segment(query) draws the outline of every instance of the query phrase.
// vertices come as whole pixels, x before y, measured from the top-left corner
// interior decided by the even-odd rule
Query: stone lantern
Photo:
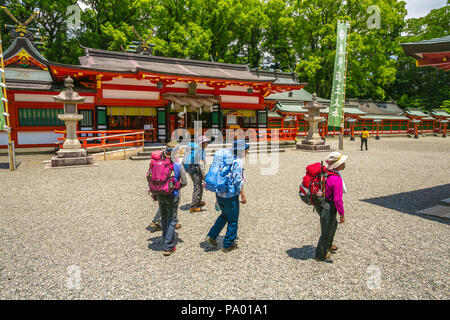
[[[67,89],[58,95],[53,97],[54,101],[58,103],[62,103],[64,106],[64,113],[58,115],[58,118],[64,122],[66,126],[66,137],[63,146],[51,160],[51,167],[71,166],[88,165],[94,164],[92,156],[87,156],[86,150],[81,148],[81,145],[77,137],[77,122],[83,119],[83,115],[78,114],[78,110],[77,105],[84,103],[85,98],[80,96],[77,92],[73,91],[74,83],[72,78],[69,77],[65,79],[64,84]]]
[[[64,122],[66,126],[66,138],[63,145],[63,150],[74,149],[81,149],[81,145],[77,137],[76,130],[78,121],[83,120],[83,115],[77,113],[77,104],[81,104],[85,102],[85,98],[78,95],[78,93],[73,91],[74,86],[73,81],[74,80],[69,77],[65,79],[64,84],[67,90],[63,91],[57,96],[53,97],[54,101],[58,103],[63,103],[64,107],[64,113],[58,115],[58,118]]]
[[[312,102],[303,107],[309,111],[308,116],[305,117],[309,124],[309,130],[308,134],[305,139],[301,140],[301,144],[298,144],[299,139],[297,139],[297,143],[296,148],[301,149],[315,151],[330,151],[330,145],[326,145],[324,139],[323,141],[318,132],[318,124],[325,119],[320,116],[320,110],[327,107],[317,102],[317,96],[315,92],[312,96]]]

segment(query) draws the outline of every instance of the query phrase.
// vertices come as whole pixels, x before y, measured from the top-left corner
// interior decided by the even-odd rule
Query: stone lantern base
[[[77,166],[88,165],[93,165],[93,157],[87,155],[87,151],[84,149],[62,149],[57,152],[56,156],[52,157],[51,162],[51,167]]]
[[[325,152],[326,151],[330,151],[331,149],[330,145],[326,145],[324,140],[319,140],[321,141],[315,140],[302,140],[301,143],[296,145],[296,148],[299,149],[311,151],[321,151]]]

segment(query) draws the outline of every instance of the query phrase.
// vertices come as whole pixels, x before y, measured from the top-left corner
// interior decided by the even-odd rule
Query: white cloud
[[[443,7],[447,4],[447,0],[404,0],[407,4],[406,3],[406,8],[408,13],[407,18],[416,18],[426,16],[431,10]]]

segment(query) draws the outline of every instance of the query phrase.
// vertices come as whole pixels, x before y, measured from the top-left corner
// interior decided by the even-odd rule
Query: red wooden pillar
[[[446,123],[448,122],[444,123],[444,127],[443,136],[441,137],[444,137],[445,139],[447,130],[448,123]]]
[[[414,138],[417,139],[418,139],[418,127],[416,121],[414,124]]]
[[[18,147],[18,129],[20,125],[19,120],[19,107],[16,103],[15,100],[15,96],[13,92],[9,91],[9,93],[7,90],[7,96],[5,97],[8,101],[8,111],[10,115],[9,120],[10,118],[10,122],[9,124],[11,128],[11,140],[15,142],[14,143],[16,148]]]

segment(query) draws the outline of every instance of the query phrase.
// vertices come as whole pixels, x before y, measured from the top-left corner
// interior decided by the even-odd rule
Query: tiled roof
[[[276,108],[282,112],[287,113],[296,113],[301,114],[308,113],[308,110],[303,108],[303,104],[299,103],[282,103],[278,102],[276,105]]]
[[[409,120],[409,118],[402,115],[386,115],[372,114],[369,114],[365,115],[359,117],[362,119],[374,119],[395,120]]]
[[[412,116],[422,117],[426,117],[429,115],[423,112],[420,109],[410,108],[406,110],[405,113]]]
[[[289,96],[289,92],[287,92],[272,94],[265,98],[265,100],[273,100],[285,102],[295,102],[299,103],[304,102],[312,102],[312,94],[303,89],[299,89],[301,90],[295,90],[291,91],[292,93],[292,97]],[[331,101],[326,99],[317,97],[319,98],[316,100],[320,103],[328,103]]]
[[[346,105],[344,108],[344,113],[346,114],[361,115],[365,115],[366,113],[362,111],[358,108],[356,108],[352,106],[350,107]],[[327,108],[322,109],[321,108],[320,113],[323,114],[329,113],[329,108],[327,107]]]
[[[258,82],[272,82],[256,77],[249,69],[247,65],[229,64],[187,59],[182,59],[136,54],[85,48],[86,55],[79,58],[81,66],[89,68],[122,72],[131,72],[142,71],[152,73],[184,76],[223,79],[228,79]]]
[[[368,114],[392,115],[398,115],[403,113],[404,111],[397,106],[396,104],[392,103],[386,103],[366,101],[348,101],[347,104],[350,105],[356,105],[362,111]]]
[[[434,109],[429,112],[433,115],[441,117],[450,117],[450,114],[448,113],[444,110],[440,109]]]
[[[269,113],[268,111],[268,117],[273,118],[281,118],[282,116],[278,113],[274,111],[270,111]]]
[[[450,52],[450,35],[444,37],[425,40],[417,42],[405,43],[401,44],[405,53],[418,59],[422,58],[416,54],[423,53],[449,52]]]
[[[16,38],[9,48],[4,52],[4,59],[5,61],[13,57],[18,54],[18,53],[24,49],[31,56],[40,63],[46,66],[48,62],[48,60],[44,58],[29,40],[25,38],[19,38],[21,37],[17,38]]]

